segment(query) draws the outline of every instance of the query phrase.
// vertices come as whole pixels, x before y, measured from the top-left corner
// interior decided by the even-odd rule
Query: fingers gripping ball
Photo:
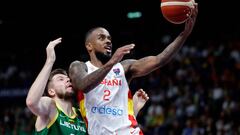
[[[192,9],[194,8],[194,0],[161,0],[161,11],[164,18],[170,22],[174,24],[181,24],[185,22],[189,17],[192,13]]]

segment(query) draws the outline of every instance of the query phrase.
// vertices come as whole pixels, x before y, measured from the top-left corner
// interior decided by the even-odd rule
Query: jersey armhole
[[[59,114],[58,110],[57,109],[57,113],[53,119],[48,123],[47,128],[50,128],[56,120]]]

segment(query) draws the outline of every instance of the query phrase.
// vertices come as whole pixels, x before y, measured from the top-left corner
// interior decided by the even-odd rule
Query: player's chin
[[[74,91],[72,87],[68,87],[66,90],[67,92],[74,93]]]
[[[112,54],[112,52],[108,51],[105,53],[105,55],[107,58],[111,58]]]
[[[72,90],[73,91],[68,91],[64,94],[71,97],[72,96],[76,93]]]

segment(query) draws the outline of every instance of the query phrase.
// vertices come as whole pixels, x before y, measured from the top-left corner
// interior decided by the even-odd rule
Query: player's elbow
[[[32,106],[33,102],[29,99],[27,97],[26,102],[27,107]]]
[[[33,108],[35,104],[33,99],[28,97],[27,96],[26,103],[27,107],[29,108]]]
[[[135,78],[144,76],[150,73],[152,71],[148,70],[137,70],[139,71],[132,74],[132,78]]]

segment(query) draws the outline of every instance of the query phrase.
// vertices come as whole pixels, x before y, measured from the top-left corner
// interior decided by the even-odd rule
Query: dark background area
[[[44,49],[49,41],[57,37],[62,36],[64,41],[58,52],[59,61],[67,59],[69,63],[74,59],[79,59],[79,56],[84,52],[83,41],[85,32],[90,28],[96,26],[102,26],[107,27],[113,36],[114,47],[117,47],[125,43],[132,42],[138,43],[144,40],[149,43],[147,45],[150,47],[156,39],[165,34],[177,35],[183,27],[181,26],[168,23],[162,16],[160,9],[160,0],[154,0],[149,1],[145,0],[136,0],[106,1],[107,0],[97,1],[91,0],[82,2],[81,1],[67,2],[34,2],[14,1],[2,2],[0,3],[1,11],[0,17],[1,21],[0,26],[0,43],[2,47],[1,54],[11,52],[17,55],[17,57],[21,59],[22,64],[27,64],[31,63],[37,67],[42,64],[35,59],[42,61],[45,59],[38,56],[44,57]],[[195,28],[189,40],[215,38],[221,38],[221,33],[229,33],[231,38],[238,37],[239,27],[237,4],[233,2],[229,2],[225,3],[221,1],[213,0],[199,0],[199,14]],[[128,11],[142,11],[142,18],[130,20],[125,17]],[[163,48],[160,44],[159,48]]]

